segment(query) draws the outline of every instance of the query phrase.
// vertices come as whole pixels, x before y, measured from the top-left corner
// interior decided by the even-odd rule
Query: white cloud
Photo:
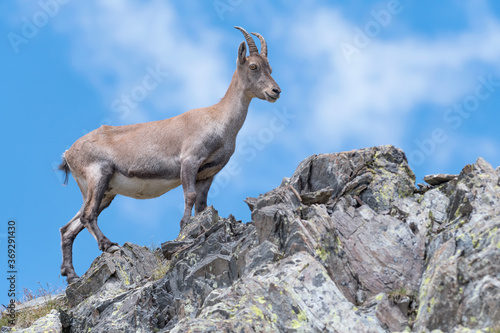
[[[499,70],[500,44],[492,42],[500,35],[500,23],[488,13],[487,3],[483,1],[469,8],[452,8],[468,13],[468,27],[459,32],[449,32],[445,35],[434,29],[433,37],[418,35],[408,29],[397,37],[383,38],[385,31],[397,30],[402,24],[397,14],[380,34],[372,38],[368,46],[358,48],[360,52],[347,61],[340,48],[341,43],[355,44],[353,40],[357,28],[365,27],[346,19],[339,7],[310,5],[275,10],[269,5],[265,6],[273,19],[272,26],[255,28],[269,38],[271,64],[275,70],[273,75],[283,90],[283,97],[273,106],[253,101],[248,119],[239,136],[239,142],[247,140],[269,124],[272,107],[285,107],[296,116],[286,130],[277,134],[269,145],[273,149],[282,149],[304,158],[306,154],[390,143],[401,146],[414,140],[407,135],[407,129],[427,125],[424,119],[410,124],[411,119],[419,118],[420,106],[432,105],[443,111],[472,91],[477,82],[478,68]],[[226,90],[234,67],[234,58],[237,44],[229,46],[226,41],[233,31],[223,30],[203,19],[185,24],[186,17],[172,4],[161,0],[124,2],[114,0],[103,2],[72,2],[63,9],[72,13],[66,21],[56,20],[57,28],[69,36],[73,47],[73,63],[100,91],[114,123],[133,123],[169,117],[192,108],[215,104]],[[113,101],[141,85],[150,68],[160,67],[170,75],[123,119],[111,111]]]
[[[477,84],[477,76],[472,67],[478,63],[499,69],[500,44],[491,42],[500,35],[500,23],[484,12],[474,14],[482,17],[471,17],[471,26],[468,31],[449,36],[422,39],[413,34],[397,39],[385,39],[374,37],[368,46],[358,49],[359,53],[352,57],[349,63],[340,48],[342,41],[355,46],[353,39],[357,27],[344,19],[339,11],[326,8],[316,8],[308,11],[301,11],[291,32],[286,34],[291,49],[288,53],[299,66],[293,66],[297,71],[293,88],[307,106],[310,116],[307,124],[302,125],[305,139],[312,136],[305,133],[316,133],[310,144],[318,149],[334,149],[345,146],[347,142],[353,142],[357,145],[372,145],[384,143],[400,144],[405,136],[405,126],[411,113],[417,111],[419,106],[429,104],[445,108],[453,104]],[[306,87],[302,82],[308,79],[311,83]],[[314,140],[318,135],[322,141]],[[391,29],[389,25],[383,29]]]
[[[465,139],[457,133],[447,133],[447,138],[445,142],[441,143],[435,143],[435,150],[431,155],[426,155],[423,164],[430,170],[435,173],[458,172],[467,164],[475,163],[478,157],[482,157],[491,164],[495,168],[497,167],[496,163],[499,159],[500,146],[497,141],[489,137],[479,136]],[[458,161],[460,163],[452,163]]]
[[[168,72],[168,76],[143,99],[139,100],[138,106],[131,109],[131,113],[121,119],[125,123],[129,123],[167,117],[184,112],[191,108],[209,105],[217,102],[223,96],[231,77],[231,70],[222,53],[223,34],[212,26],[187,32],[187,26],[178,22],[181,18],[172,4],[158,0],[151,1],[144,3],[136,1],[128,2],[114,0],[102,2],[80,2],[72,3],[72,13],[67,21],[60,23],[57,29],[70,35],[73,45],[73,64],[102,92],[104,101],[111,106],[112,102],[123,95],[130,95],[134,88],[141,85],[149,69],[158,67],[164,72]]]

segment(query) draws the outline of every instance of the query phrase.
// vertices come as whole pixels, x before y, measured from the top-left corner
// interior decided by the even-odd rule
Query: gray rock
[[[161,293],[162,305],[158,310],[161,318],[165,318],[165,326],[158,325],[158,328],[163,328],[167,331],[173,329],[179,320],[196,316],[202,306],[206,301],[209,294],[216,290],[222,290],[230,286],[244,274],[244,270],[247,264],[252,265],[252,261],[257,265],[260,259],[256,258],[249,258],[249,253],[257,243],[257,237],[254,224],[244,224],[232,218],[220,218],[213,207],[208,207],[202,214],[192,219],[186,228],[190,230],[200,230],[190,247],[182,249],[172,255],[171,268],[163,279],[157,281],[155,285]],[[188,239],[192,233],[182,230],[175,242]]]
[[[399,300],[397,304],[392,298],[392,300],[384,293],[382,293],[377,295],[367,302],[365,308],[371,309],[369,310],[375,314],[375,315],[384,328],[388,329],[390,332],[403,331],[408,325],[408,316],[407,318],[408,309],[401,309],[399,304],[406,304],[406,300]]]
[[[338,280],[339,284],[346,283],[349,287],[350,299],[356,300],[353,290],[364,290],[370,297],[382,292],[386,293],[403,288],[412,291],[417,291],[424,264],[423,256],[419,255],[419,236],[414,234],[407,224],[389,215],[379,215],[369,207],[365,205],[356,209],[352,209],[350,213],[336,212],[331,216],[337,229],[342,259],[332,258],[332,266],[345,272],[350,272],[350,275],[342,275],[342,281]],[[339,276],[332,269],[331,274],[334,279]]]
[[[324,204],[328,202],[331,198],[334,192],[334,190],[330,188],[325,188],[315,192],[311,192],[303,193],[300,195],[302,203],[306,205],[319,204]]]
[[[429,216],[432,220],[431,223],[437,222],[440,226],[446,221],[450,200],[441,190],[437,189],[432,190],[428,191],[424,194],[422,199],[421,206],[424,210],[428,211]]]
[[[65,297],[66,297],[64,293],[60,293],[56,294],[51,294],[39,297],[36,298],[26,302],[19,304],[16,308],[17,311],[24,311],[28,310],[33,309],[47,305],[47,303],[51,302],[56,303],[61,303],[63,302]]]
[[[427,258],[428,262],[426,271],[423,275],[419,293],[419,309],[414,329],[417,331],[439,329],[443,331],[465,332],[469,329],[495,330],[499,328],[500,318],[500,302],[494,294],[498,295],[500,272],[500,188],[498,184],[498,173],[480,157],[475,164],[465,166],[458,178],[447,183],[443,189],[449,199],[448,215],[442,223],[444,229],[431,232]]]
[[[458,177],[456,176],[458,175],[444,174],[433,174],[431,175],[427,175],[423,177],[424,181],[428,183],[430,185],[440,185],[440,184],[448,182]]]
[[[80,303],[87,298],[99,294],[105,294],[108,290],[112,293],[118,290],[122,291],[131,289],[138,285],[143,279],[151,278],[151,275],[158,263],[154,255],[150,250],[131,243],[125,243],[119,250],[113,253],[104,253],[93,262],[89,270],[78,280],[74,283],[70,284],[66,290],[66,294],[69,306],[72,307]]]
[[[51,312],[45,316],[40,318],[33,323],[33,325],[28,328],[24,329],[16,330],[14,332],[25,333],[62,333],[63,331],[59,313],[57,310],[51,310]]]
[[[375,315],[364,309],[356,307],[345,298],[335,284],[329,277],[323,266],[310,255],[304,252],[299,252],[278,262],[266,264],[250,273],[244,280],[240,280],[213,299],[209,306],[204,307],[196,318],[187,318],[181,321],[171,332],[203,331],[246,332],[266,331],[273,332],[385,332]]]
[[[246,276],[248,273],[256,268],[261,266],[266,263],[276,261],[280,259],[280,255],[278,247],[274,244],[266,240],[262,243],[250,249],[246,254],[244,264],[240,269],[242,273],[241,276]]]
[[[104,253],[93,262],[90,269],[76,282],[68,286],[66,293],[70,309],[66,312],[64,325],[69,327],[71,332],[103,331],[118,332],[124,332],[149,331],[148,318],[139,321],[141,308],[151,300],[146,292],[151,289],[151,276],[158,263],[156,257],[149,249],[130,243],[125,243],[119,250],[113,253]]]
[[[480,157],[475,164],[465,166],[459,176],[433,177],[434,186],[414,187],[415,178],[402,151],[391,146],[383,146],[332,154],[315,155],[303,160],[290,178],[285,178],[278,188],[246,201],[252,213],[252,222],[244,224],[232,217],[222,218],[212,206],[188,222],[176,239],[162,244],[162,252],[169,261],[163,277],[155,281],[150,278],[158,263],[149,250],[127,242],[118,253],[101,255],[80,281],[69,286],[66,292],[71,308],[60,312],[60,323],[66,332],[394,332],[496,332],[500,327],[500,168],[494,169]]]
[[[290,179],[290,183],[300,194],[319,191],[326,188],[331,188],[333,200],[342,196],[358,197],[362,202],[367,204],[376,211],[383,211],[389,208],[392,201],[400,197],[412,196],[416,189],[414,184],[415,176],[408,166],[406,157],[403,151],[392,146],[382,146],[332,154],[313,155],[300,163],[297,169]]]

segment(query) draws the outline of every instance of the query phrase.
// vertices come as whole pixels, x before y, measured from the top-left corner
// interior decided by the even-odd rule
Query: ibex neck
[[[252,98],[246,95],[237,75],[237,71],[235,71],[231,82],[225,95],[218,104],[220,114],[223,125],[230,132],[235,135],[236,135],[241,128],[246,118],[250,102]]]

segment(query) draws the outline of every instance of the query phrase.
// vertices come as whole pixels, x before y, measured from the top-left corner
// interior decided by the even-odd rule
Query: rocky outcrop
[[[11,331],[9,332],[26,333],[57,333],[62,332],[62,325],[60,319],[60,313],[55,309],[50,311],[46,316],[40,318],[33,323],[33,325],[28,328]]]
[[[152,272],[159,263],[149,249],[127,243],[117,253],[101,255],[83,277],[66,290],[70,308],[60,311],[62,329],[66,332],[408,332],[467,332],[474,330],[493,332],[500,330],[500,169],[495,170],[480,157],[475,164],[465,166],[460,175],[437,175],[427,178],[429,185],[416,188],[414,176],[402,151],[391,146],[383,146],[332,154],[315,155],[304,160],[290,178],[285,178],[279,187],[257,198],[246,198],[252,213],[252,222],[242,223],[231,216],[222,219],[211,206],[183,228],[176,240],[162,244],[162,253],[169,261],[164,276],[154,281]]]

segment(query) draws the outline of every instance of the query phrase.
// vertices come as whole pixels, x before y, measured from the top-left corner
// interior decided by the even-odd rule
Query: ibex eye
[[[257,69],[257,65],[253,64],[250,64],[249,67],[252,71],[253,70]]]

